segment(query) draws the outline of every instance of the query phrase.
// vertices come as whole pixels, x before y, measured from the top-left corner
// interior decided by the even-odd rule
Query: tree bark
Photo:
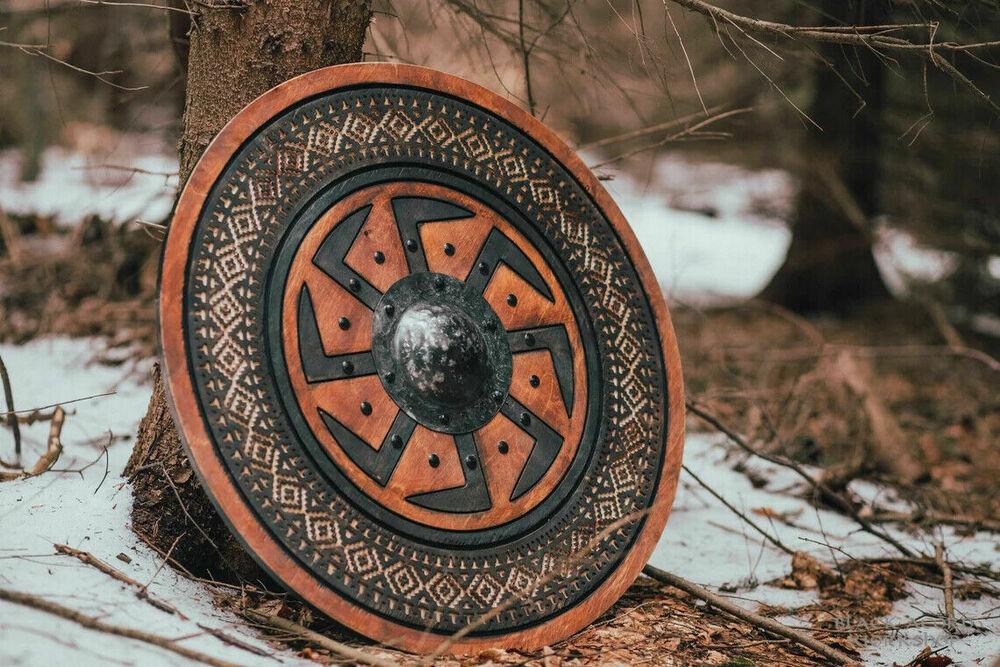
[[[889,294],[876,265],[872,251],[872,217],[878,213],[881,170],[879,145],[885,101],[885,66],[872,50],[830,44],[819,47],[819,54],[828,63],[817,62],[809,114],[823,130],[809,126],[802,150],[802,184],[791,229],[793,237],[785,261],[760,296],[799,312],[822,311],[844,312],[864,302],[887,298]],[[888,0],[824,0],[820,3],[823,14],[851,25],[888,23],[889,11]],[[842,77],[864,98],[864,108],[854,116],[861,103]]]
[[[371,19],[371,0],[254,0],[235,7],[222,7],[223,3],[189,5],[198,11],[188,34],[186,95],[179,151],[181,185],[185,183],[210,141],[241,108],[276,84],[313,69],[360,60],[366,31]],[[132,518],[134,531],[165,553],[172,549],[171,557],[192,572],[232,580],[256,581],[265,577],[234,538],[206,496],[180,442],[166,400],[163,383],[158,368],[154,370],[154,388],[146,416],[140,424],[134,449],[124,473],[133,482],[134,500]]]

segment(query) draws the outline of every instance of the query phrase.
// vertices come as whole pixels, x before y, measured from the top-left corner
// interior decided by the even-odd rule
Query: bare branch
[[[790,39],[805,39],[813,41],[865,47],[874,50],[889,49],[915,53],[964,86],[983,101],[1000,116],[1000,106],[970,79],[937,52],[944,51],[959,52],[1000,47],[1000,41],[990,41],[965,44],[950,42],[935,43],[932,38],[927,41],[914,41],[890,35],[886,26],[801,27],[744,16],[701,0],[669,0],[676,4],[710,18],[714,21],[728,23],[743,31]],[[933,37],[934,23],[908,24],[908,28],[918,27],[926,29]]]
[[[647,564],[643,570],[644,574],[660,582],[679,589],[730,615],[759,627],[767,633],[784,637],[810,649],[837,664],[848,665],[858,665],[857,661],[846,654],[816,639],[802,630],[792,628],[772,619],[753,613],[726,599],[709,591],[704,588],[677,575]]]
[[[749,445],[745,440],[723,424],[713,415],[705,411],[690,401],[686,401],[686,406],[689,411],[701,418],[725,435],[747,453],[792,470],[824,498],[832,502],[855,521],[864,531],[881,539],[894,547],[904,556],[915,557],[914,552],[888,533],[877,528],[860,514],[851,501],[808,473],[801,465],[783,456],[763,452]]]
[[[105,622],[99,618],[86,615],[80,612],[31,594],[4,589],[0,589],[0,600],[29,607],[69,620],[89,629],[128,638],[157,646],[191,660],[218,667],[237,667],[233,663],[219,659],[183,646],[172,640],[144,631]]]

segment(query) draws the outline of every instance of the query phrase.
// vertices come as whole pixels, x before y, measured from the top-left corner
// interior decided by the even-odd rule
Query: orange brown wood
[[[212,142],[181,195],[167,241],[161,279],[160,330],[171,401],[183,440],[211,498],[254,557],[280,581],[331,617],[377,640],[414,651],[432,651],[460,628],[475,627],[448,651],[473,651],[488,646],[537,648],[579,630],[611,605],[638,574],[663,531],[675,490],[684,436],[681,367],[665,302],[634,235],[606,191],[567,146],[529,114],[481,87],[439,72],[412,66],[364,64],[322,69],[279,85],[245,108]]]

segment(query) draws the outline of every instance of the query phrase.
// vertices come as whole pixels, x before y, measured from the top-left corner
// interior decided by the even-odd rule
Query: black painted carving
[[[419,231],[419,225],[425,222],[450,220],[470,217],[472,212],[449,202],[423,197],[397,197],[392,200],[392,206],[398,230],[405,249],[405,255],[411,273],[427,271],[426,257]]]
[[[550,302],[554,300],[551,292],[536,268],[521,249],[495,227],[487,237],[465,281],[468,289],[482,294],[500,263],[506,264],[535,289],[545,296]]]
[[[328,429],[353,462],[381,486],[385,486],[391,477],[406,445],[409,441],[417,423],[404,412],[400,411],[394,420],[379,449],[377,451],[331,415],[320,409],[320,414]]]
[[[298,302],[298,337],[300,356],[304,373],[308,382],[315,383],[373,374],[375,370],[375,364],[371,352],[363,352],[339,355],[327,355],[324,351],[321,334],[318,327],[314,305],[308,287],[303,285]]]
[[[492,506],[482,466],[478,464],[478,458],[474,436],[470,434],[455,435],[455,441],[460,461],[462,462],[465,481],[462,486],[409,496],[408,501],[425,508],[454,513],[462,513],[479,512],[487,510]]]
[[[571,348],[565,329],[562,325],[553,325],[544,327],[532,328],[509,332],[508,337],[511,353],[517,353],[541,349],[547,349],[552,357],[554,371],[560,388],[560,392],[568,415],[572,416],[574,400],[575,384],[575,375]]]
[[[514,398],[509,396],[503,406],[502,413],[535,439],[532,450],[518,479],[510,498],[513,501],[532,489],[543,477],[557,457],[564,441],[563,437]]]

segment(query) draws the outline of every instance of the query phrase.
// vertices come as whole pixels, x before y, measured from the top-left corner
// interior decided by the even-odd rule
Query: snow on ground
[[[777,169],[752,171],[733,165],[711,162],[693,162],[685,157],[668,155],[659,159],[644,177],[619,172],[605,184],[635,231],[664,290],[670,298],[696,304],[750,297],[763,288],[782,262],[791,239],[784,222],[791,217],[796,187],[792,176]],[[18,180],[20,157],[14,150],[0,152],[0,209],[19,214],[35,213],[55,217],[61,224],[74,224],[89,213],[118,221],[161,221],[170,211],[177,183],[177,159],[160,153],[132,151],[120,146],[105,155],[87,155],[52,146],[43,153],[43,170],[37,182],[23,183]],[[880,224],[875,249],[876,260],[892,291],[905,295],[909,278],[929,280],[943,276],[954,264],[953,256],[920,246],[910,234]]]
[[[103,460],[79,474],[51,472],[33,479],[0,484],[0,587],[32,593],[116,623],[184,639],[185,646],[242,664],[273,663],[208,635],[198,624],[220,629],[254,646],[266,646],[238,618],[213,606],[209,589],[161,567],[161,558],[136,538],[129,528],[130,488],[120,476],[132,444],[116,439],[107,452],[107,479]],[[647,183],[623,174],[607,184],[636,231],[665,290],[676,299],[699,302],[752,295],[765,284],[784,256],[790,236],[780,222],[788,215],[795,192],[790,177],[778,171],[751,172],[732,166],[667,158],[656,163]],[[63,433],[64,453],[57,467],[74,468],[97,459],[109,430],[118,436],[134,434],[151,389],[120,370],[89,364],[96,341],[51,339],[20,346],[0,345],[0,353],[9,367],[18,408],[31,408],[115,389],[114,395],[72,404]],[[671,520],[651,562],[712,589],[723,587],[751,609],[759,602],[792,607],[815,600],[815,592],[780,589],[765,583],[786,575],[790,558],[765,543],[684,473]],[[0,152],[0,207],[12,212],[54,215],[62,224],[73,224],[89,212],[116,219],[160,220],[169,211],[174,184],[169,177],[102,168],[76,154],[50,148],[39,183],[17,184],[16,155]],[[734,471],[725,448],[713,437],[689,434],[684,461],[693,472],[742,510],[764,507],[780,512],[798,512],[795,528],[776,523],[765,526],[792,548],[806,550],[829,563],[831,550],[810,540],[827,540],[854,556],[881,555],[886,547],[834,512],[818,511],[785,490],[796,481],[787,470],[753,463],[770,481],[764,488],[754,488],[744,474]],[[178,656],[141,643],[86,630],[70,622],[8,603],[0,603],[0,664],[35,664],[72,661],[78,664],[183,664]],[[1000,653],[1000,620],[978,621],[993,631],[956,640],[935,627],[907,630],[867,648],[865,658],[873,664],[906,663],[925,645],[948,647],[945,654],[968,663]],[[88,551],[149,586],[149,592],[179,609],[187,619],[167,614],[136,598],[134,592],[74,558],[52,554],[56,542]],[[993,535],[962,537],[945,528],[934,539],[943,539],[952,557],[973,562],[999,562]],[[910,271],[933,270],[937,257],[914,257],[915,247],[896,235],[880,246],[880,260]],[[939,590],[911,585],[912,596],[897,603],[888,623],[897,624],[942,606]],[[48,423],[25,427],[25,459],[32,462],[44,447]],[[151,172],[174,172],[177,165],[168,158],[147,155],[127,163]],[[958,618],[984,616],[996,601],[957,601]],[[891,505],[891,493],[865,484],[855,490]],[[929,549],[920,538],[900,533],[896,537],[922,550]],[[0,430],[0,451],[9,459],[9,433]],[[275,656],[285,663],[299,662],[292,652]],[[132,560],[127,564],[115,557],[121,552]]]
[[[161,222],[170,211],[177,185],[177,163],[175,158],[153,153],[126,157],[125,151],[117,158],[112,155],[91,156],[52,146],[43,152],[43,169],[35,182],[20,182],[18,177],[20,164],[18,152],[11,150],[0,152],[0,207],[9,213],[54,216],[60,224],[77,224],[86,214],[96,214],[103,218],[120,222],[138,219],[153,222]]]
[[[120,475],[131,451],[131,441],[118,438],[133,435],[148,402],[151,386],[123,376],[122,370],[88,363],[96,342],[84,339],[45,339],[21,346],[0,345],[0,354],[8,367],[18,409],[32,408],[115,390],[113,395],[66,405],[68,415],[61,435],[65,450],[55,468],[78,468],[100,457],[110,431],[116,438],[108,449],[106,480],[104,460],[99,460],[80,474],[50,472],[35,478],[0,484],[0,588],[30,593],[109,622],[172,638],[187,637],[182,645],[239,664],[276,664],[272,659],[259,657],[208,634],[198,624],[219,630],[262,649],[273,650],[233,614],[214,608],[209,588],[180,576],[170,567],[160,568],[163,559],[135,536],[130,527],[131,488]],[[189,664],[183,658],[158,647],[86,629],[70,621],[12,603],[0,602],[0,665],[72,664],[76,665],[137,664],[154,666]],[[136,597],[134,590],[74,558],[53,553],[55,543],[87,551],[142,583],[151,582],[148,593],[176,607],[186,618],[167,613]],[[41,423],[23,428],[25,460],[32,464],[45,448],[49,424]],[[7,428],[0,432],[0,451],[7,460],[13,450]],[[276,655],[285,665],[301,662],[292,652]],[[132,561],[128,564],[117,558],[121,552]]]
[[[647,179],[641,180],[628,174],[619,174],[605,184],[634,230],[669,298],[700,303],[725,298],[743,298],[752,296],[764,286],[779,266],[788,248],[790,234],[780,221],[789,212],[795,186],[786,173],[775,170],[755,172],[719,163],[693,163],[682,158],[667,157],[657,161]]]
[[[765,584],[789,574],[790,557],[768,543],[695,482],[689,474],[682,472],[678,494],[666,529],[650,561],[653,565],[714,589],[733,590],[733,601],[753,610],[757,603],[793,607],[816,601],[816,592],[786,589]],[[716,436],[691,432],[686,439],[684,463],[695,475],[790,548],[810,553],[824,563],[845,559],[844,551],[855,558],[894,555],[888,545],[865,532],[858,532],[855,522],[839,513],[816,509],[787,490],[802,483],[794,472],[765,462],[749,460],[745,465],[768,482],[764,488],[754,488],[747,475],[732,469],[737,460]],[[996,618],[974,622],[991,630],[961,638],[950,637],[942,628],[917,628],[899,631],[895,636],[870,644],[864,651],[865,664],[906,664],[925,646],[946,647],[943,653],[961,664],[976,665],[975,660],[1000,655],[1000,618],[996,614],[997,600],[986,597],[979,600],[955,601],[956,619],[974,619],[991,615]],[[943,542],[951,559],[972,564],[999,562],[995,536],[984,531],[965,538],[950,528],[942,528],[933,538]],[[881,620],[890,625],[903,624],[924,612],[943,613],[943,597],[939,589],[909,584],[910,596],[895,603],[892,615]],[[866,499],[877,498],[882,508],[904,509],[887,489],[870,483],[854,484],[851,489]],[[888,528],[892,535],[918,552],[933,553],[931,539]],[[759,507],[794,517],[795,528],[751,513]],[[784,623],[807,626],[803,619],[783,618]]]
[[[132,442],[116,438],[108,450],[106,480],[104,461],[100,460],[81,474],[51,472],[37,478],[0,484],[0,587],[28,592],[114,623],[144,629],[166,637],[188,637],[183,645],[239,664],[268,664],[272,661],[231,646],[206,633],[198,624],[216,628],[258,647],[269,648],[233,614],[214,608],[209,588],[179,576],[169,566],[158,571],[163,559],[136,538],[129,528],[130,489],[121,476]],[[45,339],[22,346],[0,345],[0,353],[9,368],[18,408],[29,408],[110,391],[116,394],[71,404],[63,434],[65,450],[57,468],[76,468],[98,458],[109,431],[117,437],[133,434],[147,403],[150,386],[122,376],[122,370],[89,364],[92,340]],[[815,601],[815,592],[783,589],[766,584],[788,574],[789,556],[772,548],[684,472],[670,522],[651,560],[652,564],[714,589],[734,590],[734,600],[752,609],[759,603],[794,607]],[[745,474],[733,470],[735,460],[716,437],[694,432],[687,437],[685,465],[747,515],[757,507],[795,515],[798,529],[757,517],[758,522],[792,548],[805,550],[830,563],[831,549],[810,540],[827,541],[855,557],[888,554],[885,544],[857,531],[850,520],[833,512],[817,510],[787,491],[798,481],[791,472],[769,464],[747,463],[770,482],[763,488],[753,488]],[[156,647],[92,631],[38,611],[0,601],[0,664],[38,664],[72,660],[78,664],[135,663],[146,665],[182,665],[183,659]],[[970,665],[974,659],[1000,654],[1000,620],[976,621],[994,632],[955,640],[936,628],[913,628],[867,648],[865,658],[872,664],[906,663],[925,645],[946,646],[946,655]],[[53,553],[57,542],[89,552],[141,582],[151,581],[149,593],[179,609],[187,618],[170,615],[135,597],[134,591],[73,558]],[[973,563],[998,561],[992,534],[959,537],[949,528],[939,533],[953,558]],[[913,595],[897,603],[888,624],[902,623],[924,612],[941,610],[940,590],[912,585]],[[49,424],[43,423],[25,428],[25,459],[32,462],[44,448]],[[986,598],[976,601],[956,601],[959,619],[986,616],[996,601]],[[896,507],[889,491],[867,483],[855,490],[887,507]],[[918,549],[930,548],[922,539],[896,531],[896,537]],[[287,663],[300,661],[288,651],[276,657]],[[132,559],[127,565],[116,557],[120,552]],[[803,619],[785,618],[785,622],[803,625]],[[2,451],[9,456],[10,444],[5,439]]]

